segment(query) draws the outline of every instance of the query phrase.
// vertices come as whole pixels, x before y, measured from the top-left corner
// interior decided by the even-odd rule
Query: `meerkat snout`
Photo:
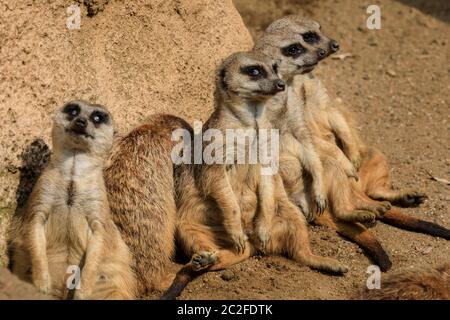
[[[276,84],[276,87],[279,92],[281,92],[285,90],[285,82],[281,80],[278,80]]]
[[[337,52],[340,48],[340,47],[339,43],[335,40],[330,40],[330,48],[333,53]]]
[[[319,49],[318,52],[318,58],[321,59],[322,59],[326,57],[327,53],[324,49]]]
[[[87,119],[83,117],[77,117],[72,123],[70,127],[70,130],[76,134],[86,134],[86,129],[88,122],[87,124]]]

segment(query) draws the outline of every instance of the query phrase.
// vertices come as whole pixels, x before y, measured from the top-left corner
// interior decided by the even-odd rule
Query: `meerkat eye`
[[[73,118],[79,115],[80,111],[80,109],[79,105],[75,104],[69,104],[65,106],[63,110],[63,113],[65,113],[71,118]]]
[[[286,56],[292,57],[296,57],[305,52],[305,49],[301,44],[297,43],[296,44],[292,44],[282,49],[282,54]]]
[[[247,66],[249,67],[245,67],[240,71],[243,73],[250,76],[251,77],[256,79],[259,78],[266,77],[267,75],[267,74],[264,69],[260,66]]]
[[[316,43],[320,40],[320,36],[317,33],[313,32],[308,32],[303,34],[302,33],[302,37],[305,42],[310,44],[315,43]]]
[[[93,123],[96,124],[106,123],[108,120],[108,115],[102,112],[98,111],[94,111],[91,115],[90,118]]]

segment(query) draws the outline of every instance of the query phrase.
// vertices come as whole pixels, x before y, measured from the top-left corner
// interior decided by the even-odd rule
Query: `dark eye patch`
[[[302,37],[305,42],[309,44],[313,44],[319,42],[320,40],[320,36],[315,32],[307,32],[302,34]]]
[[[257,65],[251,65],[253,66],[242,67],[240,72],[249,76],[253,79],[267,78],[267,73],[265,69],[261,66]]]
[[[108,114],[98,110],[91,113],[90,120],[96,125],[102,124],[104,123],[108,123],[109,119],[109,118]]]
[[[283,55],[286,56],[295,58],[306,52],[306,49],[299,43],[295,43],[290,45],[289,45],[281,49]]]
[[[78,104],[70,103],[64,107],[63,112],[64,113],[68,115],[68,119],[71,120],[80,114],[80,107]]]

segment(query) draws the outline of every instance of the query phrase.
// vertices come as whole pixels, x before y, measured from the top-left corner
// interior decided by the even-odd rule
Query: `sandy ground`
[[[431,180],[430,175],[448,180],[450,176],[450,38],[450,1],[373,1],[369,4],[380,4],[382,17],[382,30],[370,30],[366,29],[366,8],[368,4],[364,1],[334,0],[314,1],[276,0],[234,0],[253,36],[257,36],[271,21],[286,14],[305,14],[321,22],[323,30],[341,43],[341,53],[349,53],[353,56],[343,60],[327,59],[316,71],[333,97],[339,97],[356,113],[362,135],[366,142],[380,149],[388,156],[395,186],[400,188],[413,187],[425,191],[430,198],[419,208],[405,209],[406,213],[450,227],[450,187],[444,183]],[[348,299],[356,296],[368,277],[367,268],[372,263],[358,247],[323,227],[312,227],[310,232],[313,251],[317,253],[339,259],[350,267],[349,273],[343,277],[333,277],[316,272],[281,257],[254,257],[226,271],[210,273],[195,280],[182,295],[181,299]],[[372,229],[391,256],[393,267],[390,272],[439,263],[449,259],[450,243],[445,240],[401,230],[379,223]]]

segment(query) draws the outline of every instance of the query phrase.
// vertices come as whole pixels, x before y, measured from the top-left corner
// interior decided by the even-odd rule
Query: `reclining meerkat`
[[[322,35],[315,34],[317,38],[314,44],[310,44],[298,35],[279,31],[275,33],[268,33],[256,42],[255,49],[263,52],[281,61],[278,72],[288,85],[287,101],[279,106],[268,107],[268,110],[277,110],[270,113],[270,119],[275,128],[279,128],[283,132],[292,130],[305,132],[302,137],[290,135],[285,138],[290,142],[281,144],[282,154],[281,173],[285,171],[284,180],[292,199],[300,206],[305,214],[313,218],[316,210],[312,209],[310,193],[303,186],[304,182],[302,170],[293,170],[302,174],[298,176],[290,174],[291,166],[295,166],[299,157],[294,152],[296,145],[304,143],[305,138],[312,141],[311,148],[317,150],[325,170],[326,190],[332,213],[340,220],[345,221],[371,222],[376,218],[376,214],[383,213],[391,207],[388,203],[378,203],[367,198],[366,201],[352,200],[350,182],[347,176],[357,177],[355,169],[330,136],[334,130],[331,126],[330,116],[327,112],[323,112],[328,118],[314,118],[314,114],[327,107],[333,115],[340,113],[329,105],[325,91],[314,92],[316,100],[311,102],[305,98],[306,93],[304,84],[299,81],[305,74],[312,70],[319,61],[337,50],[337,42]],[[352,133],[348,126],[334,124],[335,127],[339,127],[341,136],[352,137]],[[305,25],[306,38],[310,43],[309,37],[313,37],[310,30],[315,24],[308,21]],[[358,149],[352,143],[348,143],[348,150]],[[349,137],[347,140],[356,140]],[[342,183],[348,186],[341,187]],[[324,126],[327,130],[323,130]]]
[[[332,105],[325,89],[319,79],[315,78],[312,72],[316,64],[311,66],[310,73],[295,76],[293,85],[304,94],[308,121],[311,127],[316,127],[315,134],[330,142],[329,146],[341,144],[342,150],[354,165],[355,169],[359,170],[359,175],[377,170],[366,170],[361,166],[376,162],[379,166],[387,169],[386,159],[380,152],[364,144],[360,138],[352,119],[350,112],[342,106],[338,108]],[[282,36],[297,36],[302,48],[316,50],[319,57],[315,64],[339,48],[337,42],[330,40],[320,31],[320,26],[317,22],[298,16],[288,16],[272,23],[266,30],[269,40],[262,39],[256,46],[265,46],[264,41],[269,45],[271,35],[276,38]],[[388,201],[394,204],[404,206],[415,206],[421,203],[427,197],[423,193],[413,190],[394,190],[384,180],[380,182],[375,179],[368,180],[358,184],[371,199],[383,201]],[[382,178],[386,174],[383,169],[375,173]],[[292,72],[294,66],[291,65],[286,73]]]
[[[364,226],[356,221],[370,220],[375,217],[389,224],[409,230],[421,232],[449,239],[450,231],[438,225],[406,216],[394,208],[386,212],[390,207],[388,203],[375,201],[366,195],[370,194],[373,198],[389,200],[396,204],[410,205],[422,201],[425,195],[412,191],[395,191],[390,188],[389,173],[386,160],[380,152],[364,146],[357,133],[347,111],[332,107],[326,91],[319,81],[310,73],[318,62],[338,49],[338,44],[321,33],[319,23],[295,16],[291,16],[274,22],[263,37],[256,44],[256,49],[280,60],[279,73],[282,77],[293,80],[287,81],[288,90],[293,87],[292,101],[305,110],[305,118],[312,135],[313,142],[323,162],[325,183],[328,193],[330,207],[326,214],[314,217],[314,211],[309,210],[307,198],[311,203],[311,197],[298,160],[290,154],[281,150],[280,165],[280,173],[291,200],[307,209],[316,223],[326,225],[358,243],[378,262],[382,270],[388,270],[391,264],[388,256],[378,241]],[[355,177],[353,166],[336,143],[346,139],[350,141],[344,144],[356,146],[346,148],[349,157],[357,160],[359,156],[350,156],[348,150],[361,149],[357,154],[361,155],[362,163],[359,173],[360,178],[358,183],[346,177]],[[360,160],[354,161],[355,165],[361,164]],[[303,123],[303,118],[298,123]]]
[[[175,252],[175,228],[176,212],[173,165],[171,158],[171,153],[174,143],[171,139],[172,131],[181,128],[190,128],[189,124],[180,118],[171,115],[157,114],[151,116],[142,124],[123,137],[119,139],[113,148],[108,164],[105,170],[105,180],[113,219],[130,249],[133,256],[133,267],[138,279],[138,291],[140,295],[145,295],[152,291],[167,289],[172,282],[174,275],[169,274],[167,269]]]
[[[314,255],[310,250],[306,222],[299,210],[287,197],[280,177],[277,173],[271,178],[272,189],[264,189],[265,194],[261,195],[261,176],[261,164],[224,164],[182,165],[175,169],[178,211],[177,236],[180,246],[187,255],[192,257],[191,261],[177,276],[172,286],[163,297],[168,299],[176,297],[192,278],[192,272],[199,272],[223,269],[246,259],[261,248],[262,241],[256,231],[257,216],[262,196],[272,198],[275,210],[272,214],[268,232],[269,236],[264,247],[265,252],[271,254],[286,254],[292,259],[313,268],[337,274],[347,273],[347,268],[334,259]],[[240,52],[232,55],[224,61],[218,74],[215,110],[203,128],[203,132],[213,128],[225,134],[226,129],[254,129],[262,125],[271,125],[265,120],[266,102],[284,90],[284,85],[278,77],[273,61],[260,53],[250,52],[244,53]],[[236,251],[236,240],[227,229],[225,220],[239,218],[245,241],[245,245],[240,245],[241,250]],[[226,217],[227,213],[235,217]]]
[[[43,293],[54,295],[60,298],[93,299],[131,299],[135,297],[135,279],[131,269],[131,256],[127,248],[111,218],[103,177],[103,166],[113,142],[113,122],[109,113],[103,106],[82,101],[71,101],[57,112],[54,118],[52,134],[53,152],[50,162],[38,180],[21,214],[13,219],[11,233],[12,271],[22,279],[30,281]],[[81,271],[79,283],[73,283],[77,289],[69,292],[68,279],[68,272]]]
[[[376,300],[450,300],[450,261],[440,266],[416,269],[398,272],[381,279],[381,289],[364,289],[359,299]]]

